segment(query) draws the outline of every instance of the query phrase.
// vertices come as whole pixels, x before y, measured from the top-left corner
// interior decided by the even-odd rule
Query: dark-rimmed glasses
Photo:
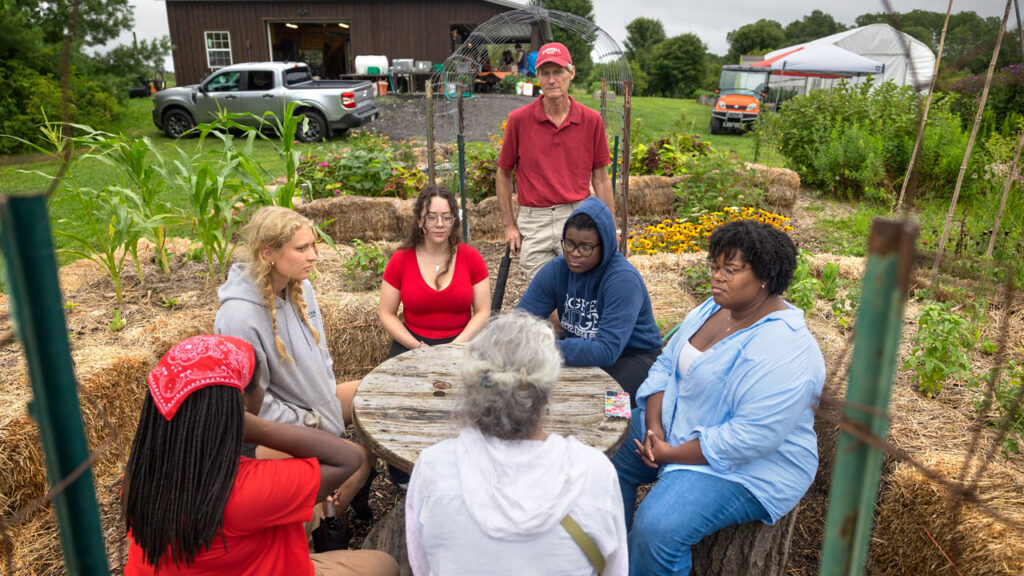
[[[584,257],[589,257],[599,245],[577,244],[564,238],[561,242],[561,246],[564,252],[567,253],[575,251]]]

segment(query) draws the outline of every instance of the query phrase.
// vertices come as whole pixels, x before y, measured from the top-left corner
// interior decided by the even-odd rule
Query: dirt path
[[[381,117],[369,126],[394,140],[402,140],[410,138],[425,140],[427,131],[426,120],[427,116],[425,95],[392,95],[376,98],[375,102],[382,112]],[[466,140],[472,142],[486,141],[499,132],[501,123],[510,112],[533,101],[533,97],[496,94],[486,94],[464,99],[464,132]],[[455,103],[442,96],[435,98],[435,140],[455,142]]]

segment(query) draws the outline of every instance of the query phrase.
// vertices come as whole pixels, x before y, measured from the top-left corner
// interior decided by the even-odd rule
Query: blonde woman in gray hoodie
[[[259,416],[268,420],[320,429],[344,437],[346,425],[351,422],[352,401],[358,381],[337,383],[332,371],[332,360],[326,346],[322,319],[309,279],[318,258],[315,232],[311,221],[290,209],[279,207],[263,207],[256,211],[242,231],[241,262],[232,265],[226,283],[217,291],[221,304],[215,320],[214,332],[244,339],[254,347],[259,382],[265,393]],[[335,500],[339,510],[345,510],[367,479],[371,468],[371,456],[364,450],[364,463],[339,489]],[[256,457],[278,457],[283,456],[258,446]]]

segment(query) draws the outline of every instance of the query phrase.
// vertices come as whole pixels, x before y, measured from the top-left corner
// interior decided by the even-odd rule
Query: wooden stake
[[[621,226],[622,234],[620,245],[621,252],[628,256],[628,203],[630,152],[631,99],[632,82],[627,80],[624,84],[623,118],[623,141],[622,160],[623,164],[622,175]]]
[[[950,17],[953,0],[949,0],[943,28],[941,33],[937,56],[929,89],[926,99],[924,108],[916,140],[902,185],[895,211],[897,214],[901,212],[907,188],[913,171],[923,138],[923,134],[927,121],[931,101],[935,86],[943,51],[944,43]]]
[[[426,103],[427,125],[427,140],[426,144],[427,152],[428,181],[430,186],[436,186],[434,138],[433,90],[432,84],[428,84],[426,88]],[[461,86],[457,85],[457,89],[461,90]]]
[[[1013,0],[1007,0],[1000,28],[997,37],[993,54],[987,74],[982,94],[975,117],[970,137],[966,148],[964,158],[958,176],[952,199],[934,261],[930,279],[933,286],[936,284],[939,267],[943,254],[945,244],[947,240],[958,198],[963,182],[973,146],[981,123],[984,109],[986,103],[991,82]]]

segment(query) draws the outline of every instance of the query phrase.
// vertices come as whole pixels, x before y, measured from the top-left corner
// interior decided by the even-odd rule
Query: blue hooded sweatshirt
[[[606,205],[597,197],[589,197],[571,214],[585,213],[595,221],[602,245],[602,259],[595,268],[584,274],[571,273],[563,255],[556,257],[541,268],[528,287],[517,307],[545,319],[556,309],[567,338],[557,341],[567,366],[611,367],[623,356],[661,350],[661,336],[653,316],[649,292],[642,277],[617,248],[615,223]]]

